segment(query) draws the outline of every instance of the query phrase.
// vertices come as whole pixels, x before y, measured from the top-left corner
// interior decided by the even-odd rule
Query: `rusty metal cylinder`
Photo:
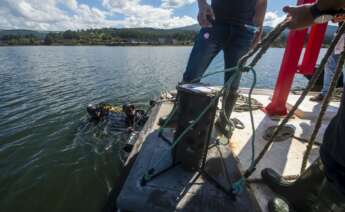
[[[184,170],[190,171],[194,171],[200,168],[204,154],[207,152],[208,145],[210,140],[217,107],[218,99],[196,125],[188,132],[174,149],[172,154],[175,162],[180,162]],[[217,90],[200,83],[198,84],[190,84],[180,85],[178,88],[179,104],[178,102],[179,118],[177,124],[176,132],[174,136],[175,141],[191,123],[196,120],[206,107],[210,104],[212,100],[217,95]]]

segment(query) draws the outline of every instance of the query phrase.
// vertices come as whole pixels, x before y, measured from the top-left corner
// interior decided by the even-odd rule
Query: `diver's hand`
[[[215,16],[212,7],[206,2],[202,3],[199,3],[199,10],[198,17],[198,21],[201,27],[212,27],[212,23],[210,23],[209,19],[215,20]]]
[[[288,15],[287,19],[290,21],[289,28],[292,29],[302,29],[307,27],[313,24],[314,22],[314,20],[310,11],[310,7],[314,4],[304,4],[306,5],[297,6],[293,7],[289,6],[284,7],[283,10],[284,12],[288,14]]]

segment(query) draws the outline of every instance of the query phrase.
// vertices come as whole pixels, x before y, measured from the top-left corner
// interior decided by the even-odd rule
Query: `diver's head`
[[[87,106],[87,110],[88,114],[92,117],[91,118],[95,119],[99,119],[101,114],[99,110],[99,108],[97,108],[97,106],[90,104]]]
[[[123,112],[128,116],[128,115],[132,115],[135,111],[135,109],[134,105],[130,104],[124,104],[122,108]]]

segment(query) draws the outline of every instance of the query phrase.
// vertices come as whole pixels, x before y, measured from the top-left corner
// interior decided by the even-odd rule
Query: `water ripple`
[[[119,152],[128,135],[117,130],[111,119],[95,125],[89,122],[85,109],[89,103],[107,102],[121,104],[126,101],[142,104],[147,104],[150,99],[159,95],[161,89],[174,89],[177,82],[181,79],[191,47],[135,47],[131,48],[121,47],[1,47],[0,58],[0,193],[5,195],[0,195],[0,211],[12,212],[21,211],[74,211],[96,212],[102,210],[108,194],[114,185],[114,179],[119,173],[121,165]],[[273,67],[278,67],[283,54],[282,49],[274,49],[269,51],[263,62],[257,66],[261,73],[258,80],[258,87],[272,87],[278,70]],[[211,64],[212,71],[223,66],[221,54]],[[222,84],[222,75],[207,79],[207,83]],[[249,80],[244,75],[243,86],[249,86]],[[273,80],[266,80],[269,76]]]

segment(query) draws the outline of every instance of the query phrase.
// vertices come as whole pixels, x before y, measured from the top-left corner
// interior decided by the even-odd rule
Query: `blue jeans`
[[[321,91],[321,94],[324,96],[326,96],[330,86],[336,70],[336,67],[340,57],[340,54],[337,54],[337,55],[333,53],[328,60],[325,67],[324,76],[323,87]],[[343,79],[345,86],[345,76]]]
[[[255,31],[248,27],[238,25],[234,25],[214,24],[214,26],[210,28],[202,28],[199,33],[191,53],[187,67],[185,72],[183,76],[183,82],[188,83],[202,76],[205,72],[211,62],[218,53],[222,50],[224,51],[225,68],[230,68],[236,66],[238,61],[250,48],[254,37]],[[231,86],[231,90],[237,90],[239,86],[240,81],[240,77],[238,77]],[[233,72],[225,73],[224,81],[226,81],[232,76]]]

